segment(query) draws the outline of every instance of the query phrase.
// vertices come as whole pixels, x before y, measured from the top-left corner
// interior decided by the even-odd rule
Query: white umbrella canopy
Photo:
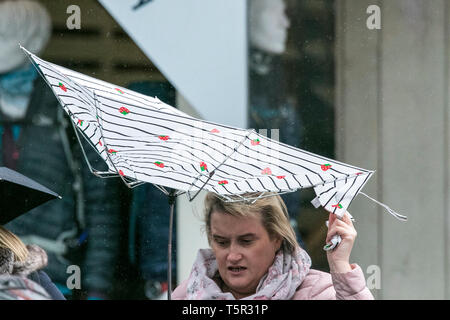
[[[109,172],[99,172],[91,168],[94,173],[100,176],[120,176],[130,187],[147,182],[156,185],[168,195],[166,188],[177,189],[175,196],[186,192],[192,200],[192,195],[203,189],[213,192],[230,201],[241,200],[240,195],[259,192],[267,193],[271,192],[284,193],[313,187],[317,196],[312,202],[341,217],[374,172],[314,154],[270,139],[252,130],[236,128],[194,118],[159,100],[82,74],[45,61],[23,48],[49,85],[76,127],[107,163]]]

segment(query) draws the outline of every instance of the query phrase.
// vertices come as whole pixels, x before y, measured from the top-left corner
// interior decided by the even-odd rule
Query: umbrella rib
[[[75,134],[80,145],[82,152],[84,158],[88,166],[91,173],[99,177],[114,177],[118,175],[116,173],[106,172],[102,172],[98,170],[93,168],[90,163],[85,152],[83,145],[79,136],[78,130],[77,128],[72,121],[70,121],[75,132]],[[91,144],[89,140],[85,139],[89,144]],[[109,156],[107,152],[106,154],[109,159]],[[96,148],[93,149],[97,150]]]
[[[156,184],[152,184],[166,195],[169,195],[169,192],[162,186]]]
[[[239,195],[237,195],[237,196],[242,199],[232,199],[223,195],[219,195],[228,202],[233,202],[246,201],[254,203],[257,199],[263,198],[272,197],[276,195],[280,195],[292,192],[290,191],[283,191],[285,192],[280,192],[272,193],[274,192],[267,193],[264,195],[260,195],[257,197],[243,197]],[[297,189],[293,191],[297,191],[299,189]]]
[[[36,67],[36,68],[41,75],[42,77],[49,87],[52,87],[52,85],[48,80],[45,73],[44,73],[40,67],[41,65],[35,61],[34,61],[32,57],[27,53],[28,56],[31,61]],[[89,167],[89,170],[94,174],[95,174],[87,158],[83,148],[83,145],[81,145],[81,148],[86,161]],[[61,105],[65,106],[66,104],[63,102],[58,94],[55,94],[56,99],[58,100]],[[72,121],[70,121],[75,130],[75,133],[80,144],[81,144],[80,140],[78,136],[78,132],[74,126]],[[70,116],[72,113],[68,108],[68,112]]]
[[[48,67],[38,63],[38,62],[34,61],[30,54],[26,52],[29,57],[31,61],[36,67],[38,71],[41,75],[49,87],[53,87],[49,82],[46,76],[46,75],[41,68],[42,67],[49,69]],[[81,146],[82,151],[85,159],[91,172],[92,173],[98,176],[96,172],[101,173],[97,170],[93,169],[88,160],[86,156],[85,152],[78,135],[78,132],[72,121],[69,122],[71,122],[76,134],[78,140]],[[64,106],[67,105],[63,102],[58,94],[54,95],[60,103],[60,104]],[[73,114],[68,108],[67,112],[68,111],[69,115],[73,115]],[[89,140],[88,143],[90,144]]]
[[[253,204],[265,194],[265,192],[262,192],[258,197],[251,202],[251,204]]]
[[[248,137],[254,130],[247,130],[247,133],[237,146],[234,147],[232,152],[210,173],[208,178],[201,187],[191,199],[190,197],[190,201],[193,201],[195,198],[205,186],[209,181],[212,177],[217,169],[221,167],[231,156],[244,142]],[[188,193],[194,185],[203,175],[201,174],[196,177],[196,178],[191,184],[190,188],[188,189]]]
[[[118,173],[105,172],[102,172],[98,170],[93,168],[90,163],[85,152],[83,145],[79,136],[78,128],[74,125],[73,121],[70,121],[75,132],[76,136],[81,148],[83,156],[89,168],[90,172],[99,177],[104,178],[113,177],[117,177]],[[123,181],[127,187],[132,188],[139,186],[139,185],[144,184],[136,179],[129,179],[132,181],[130,182],[126,179],[120,175],[119,176]],[[118,170],[107,151],[106,156],[116,171],[118,172]],[[93,146],[90,140],[84,137],[84,134],[83,137],[94,150],[98,153],[97,148],[93,147]],[[101,128],[99,125],[100,131],[100,135],[103,139],[103,133],[101,132]],[[94,91],[94,101],[97,102],[96,95]],[[106,141],[105,143],[105,149],[106,147]],[[135,170],[129,170],[134,171]]]

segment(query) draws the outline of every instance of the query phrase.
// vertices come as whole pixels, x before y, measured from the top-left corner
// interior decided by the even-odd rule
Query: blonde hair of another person
[[[0,247],[8,248],[13,252],[15,261],[23,262],[27,259],[28,255],[28,250],[24,243],[13,233],[9,231],[2,226],[0,226]]]
[[[263,226],[271,238],[278,237],[283,239],[283,248],[292,254],[298,246],[299,246],[293,229],[290,223],[287,208],[283,200],[278,194],[272,193],[265,194],[265,197],[260,198],[253,203],[246,201],[226,202],[210,191],[206,196],[205,201],[204,216],[204,220],[208,241],[211,245],[211,214],[214,212],[225,214],[229,214],[235,217],[260,217]],[[245,198],[254,198],[259,196],[259,193],[250,193],[242,195]],[[233,197],[234,201],[238,199]]]

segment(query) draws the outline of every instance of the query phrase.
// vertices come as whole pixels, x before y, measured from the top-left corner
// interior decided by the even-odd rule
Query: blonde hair
[[[269,193],[260,198],[253,203],[246,201],[226,202],[210,191],[206,196],[205,200],[204,217],[205,226],[209,243],[211,239],[211,214],[214,212],[229,214],[236,217],[251,217],[260,216],[263,226],[266,230],[271,238],[278,237],[283,240],[284,249],[291,253],[299,246],[296,239],[295,233],[290,223],[287,209],[285,204],[281,197],[275,193]],[[249,193],[242,195],[245,198],[253,198],[258,197],[261,193]],[[236,197],[231,197],[235,200],[239,199]]]
[[[0,226],[0,247],[8,248],[13,252],[15,261],[24,262],[27,258],[28,254],[28,250],[24,243],[13,233],[9,231],[2,226]]]

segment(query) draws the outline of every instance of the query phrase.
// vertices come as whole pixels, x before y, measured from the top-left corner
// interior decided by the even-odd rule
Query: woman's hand
[[[330,268],[330,272],[339,273],[345,273],[351,271],[352,269],[349,262],[351,252],[357,233],[349,216],[346,212],[341,220],[338,219],[334,213],[330,213],[328,224],[328,231],[326,239],[326,243],[329,243],[332,237],[337,234],[341,237],[341,241],[333,250],[327,251],[327,257]]]

